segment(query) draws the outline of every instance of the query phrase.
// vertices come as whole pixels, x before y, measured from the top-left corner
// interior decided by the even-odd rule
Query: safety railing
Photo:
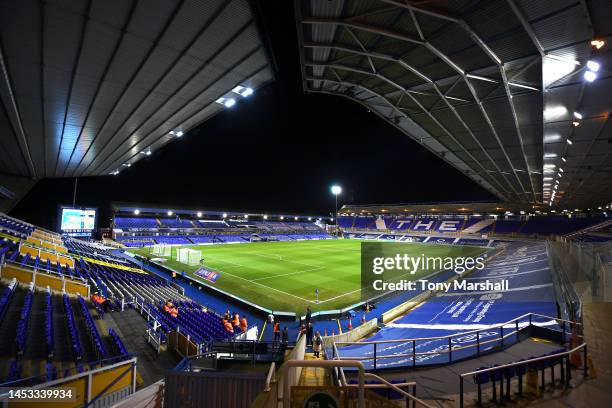
[[[566,343],[567,332],[574,333],[578,332],[577,328],[581,326],[580,323],[535,313],[528,313],[508,321],[480,329],[456,333],[444,336],[372,341],[352,342],[334,342],[331,359],[339,357],[345,360],[372,361],[375,370],[379,360],[399,358],[412,358],[412,366],[417,366],[417,357],[426,356],[448,355],[447,363],[453,362],[453,354],[463,350],[476,349],[476,355],[480,355],[485,347],[492,345],[502,348],[511,344],[510,340],[514,339],[519,342],[521,331],[545,322],[534,322],[534,318],[546,319],[555,321],[561,332],[561,342]],[[351,346],[349,345],[367,346],[372,345],[372,355],[352,356],[339,356],[337,346]],[[402,343],[411,345],[411,352],[380,355],[379,347]],[[432,351],[416,351],[422,343],[426,343],[430,345],[435,342],[441,343]],[[470,341],[464,345],[455,345],[453,342]],[[491,332],[498,329],[499,333]]]
[[[520,361],[464,373],[459,375],[459,404],[460,408],[464,407],[465,381],[466,377],[473,376],[478,386],[478,402],[480,406],[482,400],[481,383],[484,377],[492,379],[493,400],[497,402],[496,391],[496,379],[500,387],[499,392],[501,403],[505,399],[510,399],[511,380],[515,375],[517,378],[518,395],[522,395],[523,391],[523,375],[526,375],[527,368],[534,368],[541,371],[541,390],[545,385],[545,369],[551,368],[551,377],[553,384],[555,380],[554,367],[557,363],[561,363],[561,379],[567,388],[571,379],[571,370],[570,355],[582,350],[583,354],[583,374],[586,379],[588,375],[587,343],[583,343],[572,349],[566,351]],[[504,395],[504,382],[506,382],[505,391]]]

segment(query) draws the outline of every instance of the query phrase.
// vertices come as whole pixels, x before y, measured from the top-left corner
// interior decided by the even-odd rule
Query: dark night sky
[[[296,212],[326,214],[333,210],[334,202],[329,190],[332,183],[339,183],[344,189],[339,204],[359,204],[493,199],[493,197],[465,176],[356,103],[336,96],[303,94],[302,87],[292,1],[262,1],[265,23],[270,36],[278,68],[275,82],[258,91],[250,98],[225,111],[116,176],[80,178],[78,184],[77,205],[97,206],[102,212],[99,226],[108,226],[110,201],[122,201],[185,206]],[[71,204],[74,179],[47,179],[39,182],[10,214],[46,227],[55,229],[58,204]]]

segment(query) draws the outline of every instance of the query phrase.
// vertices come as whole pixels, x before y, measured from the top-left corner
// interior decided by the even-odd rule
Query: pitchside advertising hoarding
[[[97,216],[97,208],[81,207],[76,207],[60,206],[58,214],[58,232],[62,234],[66,234],[74,236],[91,236],[96,228]]]

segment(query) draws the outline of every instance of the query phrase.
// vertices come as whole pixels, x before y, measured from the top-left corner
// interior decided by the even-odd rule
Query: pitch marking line
[[[325,268],[322,266],[316,266],[318,267],[308,268],[310,269],[301,270],[284,274],[280,274],[261,278],[253,279],[253,281],[257,281],[275,278],[294,275],[302,273],[305,273],[319,270]]]

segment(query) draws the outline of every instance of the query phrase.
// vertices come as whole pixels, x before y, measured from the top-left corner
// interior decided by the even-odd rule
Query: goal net
[[[201,253],[200,251],[187,248],[181,248],[177,250],[176,260],[181,263],[189,265],[198,265],[201,260]]]
[[[170,257],[171,255],[171,247],[170,245],[160,244],[155,244],[152,249],[152,255],[166,257]]]

